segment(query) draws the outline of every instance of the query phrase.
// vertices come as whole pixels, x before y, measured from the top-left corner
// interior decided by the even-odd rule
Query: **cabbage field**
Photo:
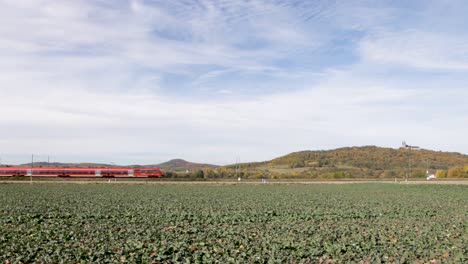
[[[273,185],[224,185],[214,186],[174,185],[92,185],[0,184],[0,263],[177,263],[432,263],[466,263],[468,251],[468,185],[407,185],[403,184],[365,183],[361,184]]]

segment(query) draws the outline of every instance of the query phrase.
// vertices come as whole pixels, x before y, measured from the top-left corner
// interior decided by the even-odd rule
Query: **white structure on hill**
[[[412,146],[405,143],[407,142],[403,141],[402,143],[402,147],[401,145],[400,149],[415,150],[420,150],[420,147],[416,146]]]

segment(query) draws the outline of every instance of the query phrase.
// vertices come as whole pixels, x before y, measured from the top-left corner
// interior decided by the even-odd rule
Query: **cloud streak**
[[[468,71],[468,49],[466,44],[468,39],[458,36],[436,33],[423,32],[412,30],[407,31],[394,33],[389,32],[380,36],[371,37],[361,42],[360,51],[364,58],[376,63],[391,64],[397,64],[403,66],[432,70],[463,71]]]

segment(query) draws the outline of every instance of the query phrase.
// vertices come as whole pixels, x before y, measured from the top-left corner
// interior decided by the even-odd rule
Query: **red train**
[[[18,166],[0,166],[0,176],[15,176],[54,177],[126,177],[161,177],[165,174],[158,168],[154,167],[150,168],[130,167],[48,167],[42,166],[38,167]]]

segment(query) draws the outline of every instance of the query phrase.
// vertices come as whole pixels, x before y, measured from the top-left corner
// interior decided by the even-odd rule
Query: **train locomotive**
[[[39,177],[163,177],[164,173],[159,168],[153,167],[76,167],[57,167],[41,166],[37,167],[19,166],[0,166],[0,176],[7,176],[20,177],[24,176]]]

